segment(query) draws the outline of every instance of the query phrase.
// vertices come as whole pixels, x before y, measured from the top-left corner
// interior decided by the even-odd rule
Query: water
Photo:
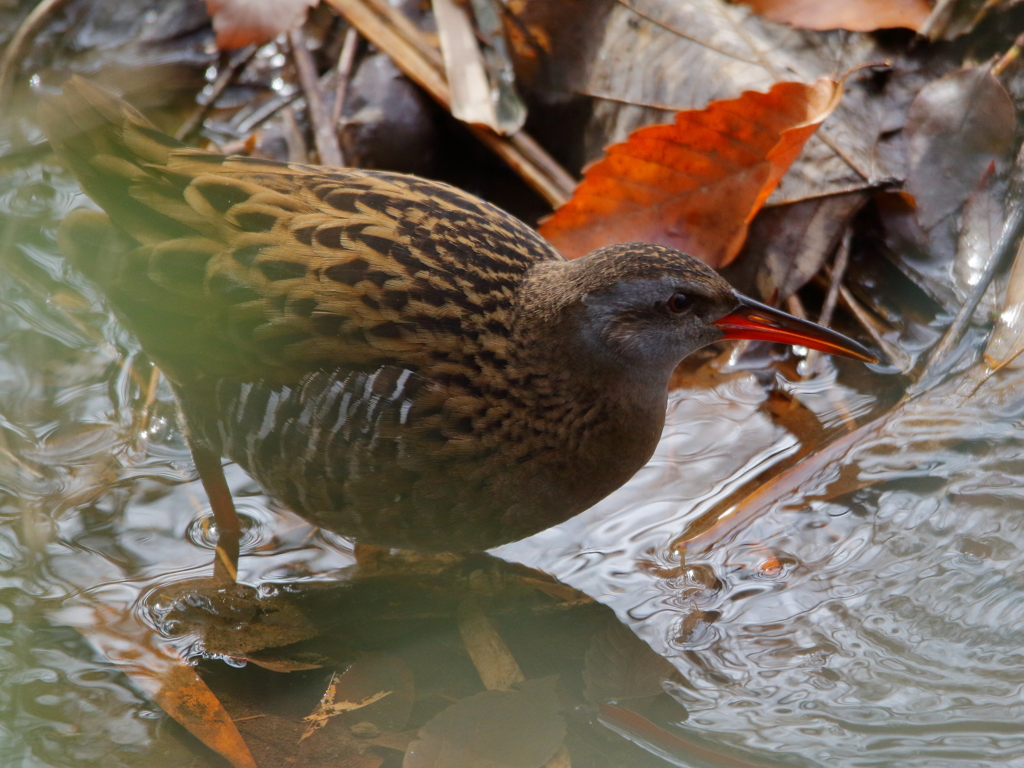
[[[794,460],[810,433],[769,415],[769,392],[787,392],[805,404],[804,416],[835,434],[878,413],[879,397],[850,385],[855,369],[825,367],[808,382],[719,361],[672,394],[665,434],[654,459],[627,486],[565,525],[496,551],[498,557],[549,573],[597,600],[598,606],[530,613],[532,597],[502,609],[493,621],[530,680],[557,673],[572,765],[984,766],[1024,763],[1024,651],[1024,523],[1021,518],[1024,458],[1018,373],[1010,371],[983,385],[971,399],[946,393],[902,414],[856,460],[863,483],[829,493],[842,462],[824,468],[748,523],[685,551],[673,545],[691,523],[766,470]],[[74,183],[57,166],[27,161],[0,174],[0,687],[0,754],[6,767],[217,764],[84,637],[98,605],[153,621],[149,596],[171,584],[208,575],[212,555],[208,505],[191,465],[168,388],[132,340],[108,314],[94,290],[64,264],[54,247],[54,225],[79,200]],[[433,576],[411,577],[379,589],[361,621],[369,642],[383,644],[417,679],[410,727],[481,689],[453,618],[430,618],[430,632],[395,632],[417,617],[389,615],[387,606]],[[237,467],[229,467],[228,480],[248,521],[241,580],[297,584],[349,576],[354,559],[352,543],[312,529],[267,498]],[[296,711],[315,706],[323,673],[273,673],[211,661],[201,667],[213,680],[241,681],[254,712],[284,707],[282,686],[307,686]],[[400,752],[378,750],[375,765],[400,765]],[[174,640],[185,653],[195,650],[198,636],[187,633]]]

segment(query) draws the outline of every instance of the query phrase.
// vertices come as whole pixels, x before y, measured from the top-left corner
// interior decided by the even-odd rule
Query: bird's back
[[[60,159],[77,175],[85,192],[106,211],[74,211],[60,228],[61,245],[76,266],[98,283],[149,353],[177,384],[227,377],[237,380],[292,384],[311,370],[371,369],[382,364],[399,364],[430,377],[466,376],[466,366],[486,368],[504,355],[515,294],[525,273],[536,263],[562,258],[531,229],[503,211],[447,185],[398,174],[324,168],[221,155],[188,148],[154,128],[140,113],[78,77],[40,108],[42,125]]]

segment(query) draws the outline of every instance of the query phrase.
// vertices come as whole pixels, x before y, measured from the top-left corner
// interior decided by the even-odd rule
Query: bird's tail
[[[169,196],[180,196],[180,186],[167,168],[171,151],[184,149],[185,145],[156,129],[144,116],[129,105],[79,77],[73,77],[66,84],[62,95],[44,100],[39,107],[40,124],[57,156],[78,178],[85,192],[108,213],[114,223],[141,243],[151,244],[187,234],[182,223],[169,218],[132,193],[143,181],[147,189],[163,187]]]

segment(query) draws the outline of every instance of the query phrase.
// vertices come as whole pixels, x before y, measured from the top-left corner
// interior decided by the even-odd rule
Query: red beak
[[[797,318],[737,293],[738,305],[733,311],[714,322],[726,339],[744,339],[770,341],[799,345],[831,354],[839,355],[871,363],[878,363],[878,358],[865,347],[841,334],[814,323]]]

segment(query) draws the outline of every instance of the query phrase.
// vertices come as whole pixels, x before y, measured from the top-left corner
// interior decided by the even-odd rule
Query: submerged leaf
[[[444,710],[421,728],[417,739],[410,744],[402,768],[538,768],[551,758],[560,747],[566,732],[566,723],[559,713],[555,687],[556,677],[524,681],[516,689],[507,691],[489,690],[463,700]]]
[[[927,0],[832,0],[825,2],[818,0],[732,0],[749,6],[757,13],[772,21],[786,23],[796,27],[819,30],[842,29],[854,31],[869,31],[900,27],[917,30],[925,23],[932,9]]]
[[[923,228],[929,229],[960,208],[977,185],[989,164],[1008,150],[1013,140],[1016,124],[1015,110],[1009,95],[986,67],[971,67],[955,71],[925,86],[911,105],[905,129],[908,137],[909,176],[907,186],[917,202],[917,218]]]
[[[778,83],[767,93],[747,92],[737,99],[715,102],[705,109],[677,112],[674,124],[645,127],[634,132],[625,143],[609,146],[603,159],[590,166],[572,198],[541,225],[540,232],[570,259],[606,245],[632,241],[658,243],[691,253],[716,268],[726,265],[735,257],[743,243],[750,222],[812,134],[839,102],[842,85],[825,77],[810,85],[792,82]]]
[[[376,702],[389,695],[392,691],[381,691],[371,696],[353,701],[343,699],[338,701],[338,686],[337,681],[340,676],[335,672],[326,690],[315,710],[303,719],[309,724],[299,740],[304,740],[310,736],[316,731],[325,727],[331,718],[349,712],[360,709]]]

